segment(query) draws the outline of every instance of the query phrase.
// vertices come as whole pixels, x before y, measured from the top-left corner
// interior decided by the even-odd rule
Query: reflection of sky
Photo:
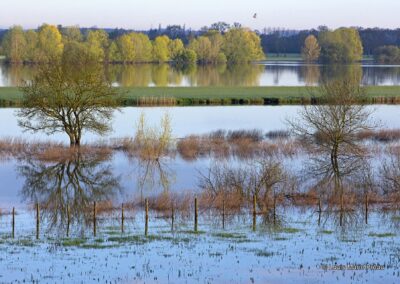
[[[322,75],[329,76],[328,78],[332,78],[344,75],[351,70],[361,72],[357,65],[347,66],[342,66],[338,69],[331,66],[323,65],[311,65],[295,62],[263,62],[263,63],[251,66],[247,66],[245,71],[239,68],[235,70],[224,69],[219,67],[208,66],[204,68],[199,67],[197,70],[190,74],[180,71],[168,66],[162,65],[127,65],[129,66],[117,65],[113,66],[116,80],[113,86],[158,86],[168,86],[172,87],[181,86],[222,86],[226,85],[231,86],[293,86],[316,85],[320,80]],[[400,85],[400,65],[381,65],[367,64],[362,66],[363,80],[363,85]],[[29,79],[35,71],[34,66],[12,66],[8,68],[3,64],[0,64],[0,87],[5,86],[13,86],[18,82]]]
[[[144,112],[150,124],[154,125],[158,125],[162,116],[165,112],[169,113],[172,119],[172,127],[174,137],[182,137],[191,134],[199,134],[222,129],[228,130],[249,129],[259,129],[264,131],[281,130],[286,128],[285,120],[289,117],[294,117],[301,106],[209,106],[205,107],[163,107],[141,108],[131,107],[123,108],[121,112],[116,112],[113,121],[113,126],[114,131],[107,136],[100,137],[90,133],[86,133],[83,137],[84,142],[102,139],[128,137],[133,137],[135,130],[135,126],[141,113]],[[66,134],[59,133],[51,136],[47,136],[41,133],[32,134],[27,132],[23,132],[19,126],[15,114],[16,109],[4,108],[0,108],[0,137],[19,137],[32,140],[51,140],[68,142]],[[399,112],[400,106],[390,105],[384,105],[380,106],[370,106],[376,110],[374,113],[374,119],[381,121],[384,126],[390,128],[400,128],[400,117]]]

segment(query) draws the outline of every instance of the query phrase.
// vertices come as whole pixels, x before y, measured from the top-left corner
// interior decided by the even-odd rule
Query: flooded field
[[[290,120],[300,121],[303,106],[247,107],[124,108],[115,114],[112,124],[114,132],[108,136],[85,135],[83,145],[78,149],[70,148],[64,134],[48,136],[23,132],[18,126],[15,109],[0,109],[0,118],[5,122],[0,125],[0,260],[0,282],[92,282],[113,283],[117,282],[178,283],[198,282],[241,283],[295,283],[301,278],[312,283],[346,283],[351,282],[396,283],[400,280],[400,220],[398,183],[400,175],[400,129],[397,106],[380,105],[363,107],[353,106],[359,116],[365,110],[377,124],[376,130],[362,129],[351,135],[351,146],[339,157],[341,176],[330,165],[330,152],[324,151],[324,137],[314,132],[309,140],[304,140],[291,131]],[[139,135],[141,113],[147,115],[149,125],[157,125],[167,112],[171,120],[171,141],[164,145],[155,130],[147,129],[153,136]],[[340,191],[335,177],[339,177]]]
[[[300,208],[279,208],[280,225],[265,223],[261,215],[257,221],[261,223],[254,232],[252,228],[250,215],[229,216],[225,229],[221,228],[221,217],[202,212],[197,233],[193,232],[193,215],[177,216],[175,230],[171,232],[171,221],[158,213],[150,212],[148,237],[144,235],[144,216],[138,208],[135,213],[127,212],[124,233],[121,232],[120,211],[100,214],[96,237],[93,236],[92,228],[78,228],[78,224],[70,228],[78,235],[74,237],[66,237],[65,232],[58,231],[58,238],[46,231],[46,223],[43,224],[43,230],[40,234],[40,241],[35,239],[35,217],[32,211],[19,211],[16,217],[16,239],[9,238],[10,215],[2,216],[0,220],[1,237],[0,242],[1,257],[0,278],[2,282],[16,281],[21,282],[78,282],[93,283],[97,282],[110,283],[118,282],[181,283],[194,282],[245,283],[296,283],[299,278],[312,283],[362,282],[383,283],[397,283],[400,277],[399,273],[400,253],[398,232],[399,216],[394,214],[371,213],[369,225],[364,225],[359,212],[352,212],[346,227],[337,227],[337,216],[322,212],[322,223],[318,226],[318,214],[314,209]],[[66,267],[75,267],[71,271]]]
[[[221,129],[225,130],[258,129],[266,132],[280,130],[287,130],[288,126],[286,120],[297,116],[302,106],[208,106],[206,107],[151,107],[149,108],[127,107],[115,112],[112,122],[112,132],[106,137],[101,136],[86,132],[83,137],[83,142],[89,143],[104,139],[131,137],[134,135],[136,124],[141,114],[145,113],[148,118],[150,124],[157,124],[162,116],[167,112],[171,116],[172,132],[173,138],[180,138],[192,134],[200,134],[207,133]],[[25,132],[18,125],[18,119],[15,112],[19,109],[9,108],[0,108],[0,119],[8,122],[0,124],[0,137],[17,137],[34,141],[41,140],[48,140],[60,142],[65,142],[67,137],[65,134],[56,133],[50,136],[40,133]],[[395,105],[374,105],[368,107],[373,113],[373,118],[380,123],[383,128],[393,129],[400,128],[400,107]]]

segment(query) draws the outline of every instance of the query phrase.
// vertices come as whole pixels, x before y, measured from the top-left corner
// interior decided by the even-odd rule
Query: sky
[[[218,21],[224,21],[229,23],[238,22],[248,27],[260,30],[265,27],[280,27],[292,29],[314,28],[323,25],[333,28],[344,26],[353,26],[395,28],[400,27],[400,22],[398,16],[400,9],[400,0],[240,0],[1,0],[0,17],[0,27],[4,28],[14,25],[21,25],[25,28],[35,28],[43,23],[69,25],[78,25],[82,27],[98,27],[140,29],[156,28],[160,24],[164,27],[171,24],[185,25],[189,28],[197,29]],[[252,17],[257,12],[257,18]]]

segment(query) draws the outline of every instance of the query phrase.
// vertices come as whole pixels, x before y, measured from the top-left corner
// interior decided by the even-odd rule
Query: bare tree
[[[334,193],[339,193],[340,197],[341,210],[343,210],[343,179],[355,172],[362,169],[365,162],[366,152],[362,146],[357,141],[356,136],[359,132],[371,130],[377,126],[370,120],[371,111],[361,104],[364,96],[364,90],[351,77],[343,80],[333,81],[322,84],[319,88],[319,92],[320,98],[325,104],[306,106],[299,112],[300,120],[294,121],[288,121],[293,131],[307,146],[311,156],[311,164],[309,170],[312,175],[322,177],[323,183],[329,185],[333,182]]]
[[[100,134],[103,134],[110,130],[110,121],[113,115],[113,111],[117,106],[117,95],[115,90],[105,78],[100,65],[92,64],[83,58],[76,57],[73,61],[64,61],[52,64],[40,65],[38,74],[30,81],[26,81],[22,90],[24,95],[23,100],[23,107],[18,113],[19,119],[19,125],[28,130],[35,131],[43,131],[49,135],[58,132],[63,132],[67,134],[70,140],[70,146],[79,146],[81,141],[83,131],[88,131]]]
[[[384,194],[391,196],[393,201],[394,200],[397,204],[400,200],[400,148],[393,148],[388,153],[389,157],[385,160],[381,168],[382,182],[382,186]]]

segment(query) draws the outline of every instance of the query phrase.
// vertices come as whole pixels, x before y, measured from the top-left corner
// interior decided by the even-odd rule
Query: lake
[[[233,66],[222,65],[216,66],[199,66],[187,69],[178,69],[166,64],[159,65],[153,64],[119,65],[109,65],[105,67],[105,76],[117,86],[131,87],[142,86],[211,86],[309,86],[316,85],[323,80],[348,76],[358,77],[363,85],[380,86],[387,86],[400,85],[400,65],[381,65],[369,63],[350,65],[329,65],[307,64],[296,62],[267,62],[252,64]],[[37,67],[33,65],[12,65],[0,64],[0,86],[19,86],[24,80],[28,80],[36,73]]]

